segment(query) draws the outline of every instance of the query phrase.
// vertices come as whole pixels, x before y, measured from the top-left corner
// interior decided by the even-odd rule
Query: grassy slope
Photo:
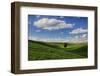
[[[58,43],[46,43],[31,41],[29,41],[28,48],[28,59],[31,60],[41,60],[56,59],[69,59],[82,58],[86,58],[87,56],[87,45],[85,44],[68,44],[68,47],[66,48],[63,47],[64,44],[62,43],[56,44]]]

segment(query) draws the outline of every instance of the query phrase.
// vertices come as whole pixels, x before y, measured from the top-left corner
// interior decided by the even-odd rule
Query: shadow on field
[[[69,52],[76,54],[80,54],[79,55],[87,57],[88,55],[88,46],[86,45],[77,49],[69,50],[66,51]]]

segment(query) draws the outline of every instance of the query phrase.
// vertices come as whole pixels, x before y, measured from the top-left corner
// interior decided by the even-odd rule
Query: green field
[[[64,43],[54,43],[46,42],[48,43],[34,41],[28,40],[28,60],[31,60],[29,61],[34,60],[43,60],[58,59],[74,59],[83,58],[87,58],[88,56],[88,47],[87,43],[75,43],[77,44],[73,43],[68,43],[66,48],[65,46],[64,48]]]

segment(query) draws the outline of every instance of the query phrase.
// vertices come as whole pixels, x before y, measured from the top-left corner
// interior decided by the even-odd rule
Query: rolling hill
[[[31,60],[29,61],[34,60],[48,60],[52,59],[50,60],[55,59],[74,59],[83,58],[87,58],[88,56],[88,47],[87,43],[67,43],[67,47],[64,47],[64,44],[66,43],[59,43],[45,42],[41,42],[28,40],[28,60]]]

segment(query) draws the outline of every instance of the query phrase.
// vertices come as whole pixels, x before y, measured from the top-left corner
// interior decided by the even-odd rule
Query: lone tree
[[[64,43],[64,47],[67,47],[68,45],[68,43]]]

